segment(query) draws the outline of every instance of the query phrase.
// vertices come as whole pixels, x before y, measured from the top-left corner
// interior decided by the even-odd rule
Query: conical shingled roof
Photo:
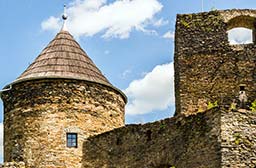
[[[34,79],[41,78],[63,78],[85,80],[112,86],[106,78],[87,55],[80,46],[74,39],[71,34],[67,31],[61,30],[42,52],[28,68],[17,79],[14,83],[20,82],[21,81]]]

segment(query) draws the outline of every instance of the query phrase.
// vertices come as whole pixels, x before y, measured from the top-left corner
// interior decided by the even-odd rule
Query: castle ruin
[[[4,156],[5,162],[23,162],[27,168],[72,168],[180,168],[256,168],[256,108],[254,102],[256,95],[255,89],[256,75],[255,63],[256,59],[255,33],[256,23],[256,10],[224,10],[190,14],[177,15],[175,38],[175,84],[176,112],[174,117],[152,123],[132,125],[124,125],[124,108],[126,101],[126,96],[118,89],[111,85],[73,38],[67,31],[61,30],[57,35],[21,76],[4,89],[1,96],[4,103]],[[253,43],[249,44],[229,45],[227,31],[236,27],[244,27],[252,29]]]

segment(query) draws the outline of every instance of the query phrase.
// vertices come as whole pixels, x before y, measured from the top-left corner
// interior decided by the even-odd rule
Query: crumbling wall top
[[[254,28],[252,27],[247,27],[248,25],[248,21],[250,21],[255,20],[256,16],[256,10],[246,9],[233,9],[229,10],[220,10],[219,12],[221,15],[225,23],[229,23],[230,28],[236,27],[240,26],[248,28]],[[238,19],[235,23],[234,20],[235,18],[239,18],[239,22]],[[230,24],[231,23],[233,24]]]

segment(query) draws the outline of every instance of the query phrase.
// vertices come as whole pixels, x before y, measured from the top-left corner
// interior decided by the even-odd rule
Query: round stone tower
[[[124,126],[124,110],[126,102],[126,96],[118,89],[113,86],[103,75],[66,29],[64,25],[63,28],[28,68],[25,72],[12,83],[5,87],[1,95],[4,105],[4,159],[6,162],[11,161],[24,161],[27,167],[41,167],[48,168],[57,167],[62,168],[66,167],[71,168],[80,168],[83,154],[83,143],[88,137],[120,127]]]

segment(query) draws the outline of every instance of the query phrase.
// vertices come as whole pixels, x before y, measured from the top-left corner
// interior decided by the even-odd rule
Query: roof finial
[[[63,25],[61,30],[63,31],[67,31],[66,21],[68,18],[68,16],[66,12],[66,6],[64,3],[64,11],[62,17],[63,21]]]

